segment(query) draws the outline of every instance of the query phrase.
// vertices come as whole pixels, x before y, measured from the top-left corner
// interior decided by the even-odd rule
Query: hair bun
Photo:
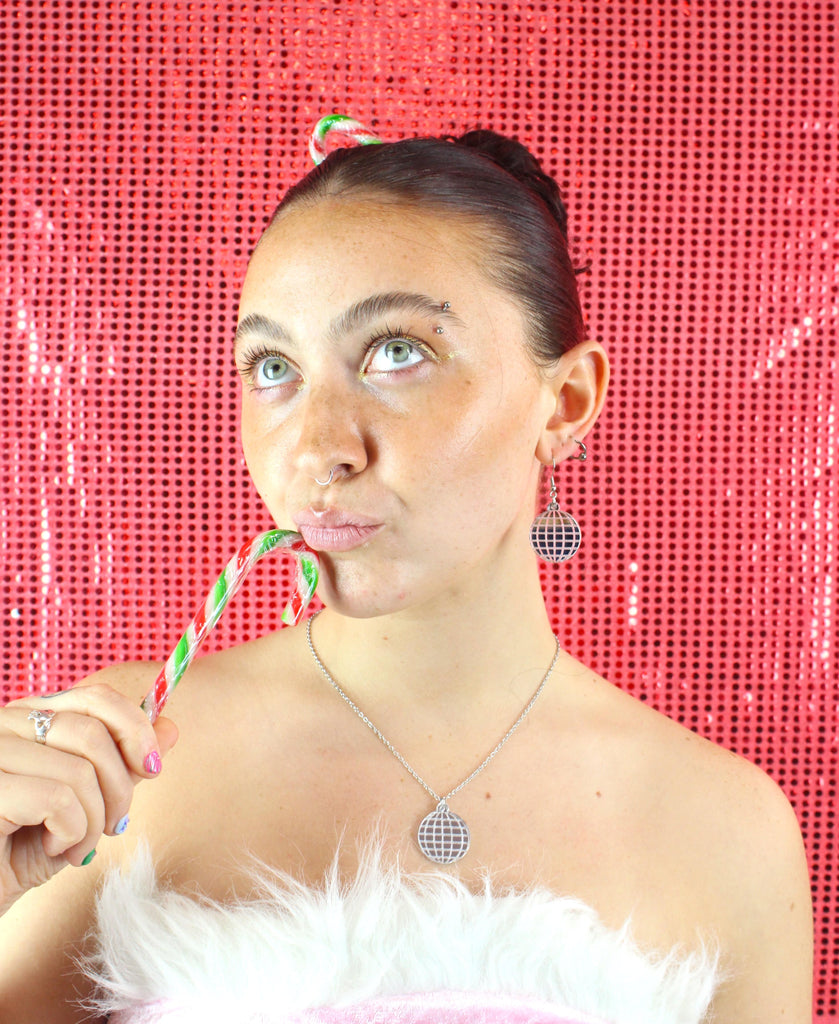
[[[532,192],[542,199],[558,223],[563,235],[567,239],[567,212],[558,185],[552,177],[545,173],[535,156],[520,142],[489,130],[480,129],[470,131],[459,137],[449,137],[457,144],[475,150],[509,173]]]

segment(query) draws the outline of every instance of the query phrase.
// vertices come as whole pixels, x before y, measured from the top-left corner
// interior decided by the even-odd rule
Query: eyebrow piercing
[[[451,308],[450,307],[450,303],[448,301],[444,301],[442,305],[442,311],[446,311]]]

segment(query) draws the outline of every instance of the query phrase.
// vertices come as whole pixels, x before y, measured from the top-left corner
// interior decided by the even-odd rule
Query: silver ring
[[[328,479],[326,481],[322,481],[317,478],[314,478],[316,483],[320,486],[324,487],[329,486],[332,482],[334,477],[335,469],[334,465],[330,470]]]
[[[46,743],[47,736],[57,712],[48,710],[36,710],[30,712],[27,718],[35,723],[35,737],[36,741],[42,744]]]

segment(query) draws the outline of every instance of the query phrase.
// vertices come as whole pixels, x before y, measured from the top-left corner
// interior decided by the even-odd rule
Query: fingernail
[[[81,866],[85,866],[89,865],[96,855],[97,852],[94,848],[84,859],[81,864]]]
[[[127,829],[130,819],[126,813],[117,823],[114,828],[114,835],[122,835]]]
[[[160,773],[162,766],[161,758],[157,751],[153,751],[147,755],[144,761],[144,768],[149,774],[156,775]]]

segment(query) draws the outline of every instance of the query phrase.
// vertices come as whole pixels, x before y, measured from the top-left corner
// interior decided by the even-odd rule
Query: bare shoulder
[[[811,1016],[813,945],[812,909],[807,859],[796,814],[780,787],[760,768],[737,755],[692,735],[673,742],[673,754],[665,754],[664,762],[677,782],[670,799],[686,796],[683,808],[674,803],[676,821],[696,848],[681,855],[694,872],[704,865],[715,926],[721,939],[729,978],[716,999],[715,1019],[720,1022],[779,1021],[809,1023]],[[701,854],[705,865],[697,861],[696,850]],[[688,756],[678,756],[681,745]]]
[[[756,846],[781,850],[792,841],[798,845],[800,833],[793,809],[781,788],[762,768],[730,750],[716,744],[647,706],[634,701],[640,709],[638,739],[644,746],[648,763],[645,769],[660,780],[656,787],[661,797],[670,801],[671,810],[683,821],[690,815],[712,840],[724,840],[724,856],[735,862],[739,856],[751,857]]]
[[[141,838],[150,845],[161,876],[176,885],[194,886],[223,899],[227,882],[236,878],[230,867],[236,849],[250,845],[264,815],[264,797],[272,762],[301,742],[296,736],[308,727],[305,688],[300,686],[299,640],[291,629],[195,659],[173,692],[162,712],[178,726],[179,741],[164,758],[162,773],[153,783],[137,786],[131,810],[131,838]],[[89,681],[102,681],[139,702],[152,684],[160,666],[129,664],[111,667]],[[131,854],[132,843],[125,843],[123,857]]]
[[[660,741],[651,743],[651,768],[661,780],[662,795],[683,834],[710,858],[712,848],[716,853],[711,860],[720,879],[730,887],[729,898],[735,899],[738,892],[747,900],[759,891],[765,901],[773,886],[798,873],[802,866],[803,843],[795,812],[782,789],[762,768],[739,755],[704,738],[649,708],[643,710],[654,717],[649,726],[650,733],[661,737]]]
[[[687,918],[703,922],[703,931],[719,940],[729,978],[715,1002],[715,1022],[809,1022],[812,979],[812,913],[807,859],[796,814],[780,787],[760,767],[696,734],[613,687],[604,699],[621,751],[631,765],[629,785],[640,809],[638,839],[654,857],[662,891]]]
[[[646,792],[649,811],[657,817],[663,809],[695,842],[697,830],[711,841],[725,840],[723,856],[735,860],[774,839],[773,845],[800,844],[800,834],[795,815],[784,792],[764,770],[741,756],[702,737],[576,662],[571,713],[576,716],[575,730],[586,732],[611,761],[614,775],[637,796]],[[560,708],[561,718],[570,714],[567,707]],[[634,806],[642,806],[642,800],[633,800]]]
[[[278,673],[278,666],[287,662],[300,644],[294,642],[293,630],[284,629],[211,654],[196,657],[170,696],[164,714],[174,716],[201,714],[203,708],[214,714],[217,701],[226,703],[229,713],[231,705],[247,687],[251,689],[249,697],[254,696],[253,687],[270,678],[272,686],[279,680],[291,682],[295,677],[293,667]],[[148,692],[164,666],[164,662],[127,661],[106,666],[77,683],[80,687],[99,684],[108,686],[127,697],[139,703]]]
[[[163,666],[162,662],[127,661],[129,662],[116,663],[103,667],[77,682],[74,688],[78,688],[95,685],[106,685],[130,699],[136,699],[138,704],[150,688]]]

